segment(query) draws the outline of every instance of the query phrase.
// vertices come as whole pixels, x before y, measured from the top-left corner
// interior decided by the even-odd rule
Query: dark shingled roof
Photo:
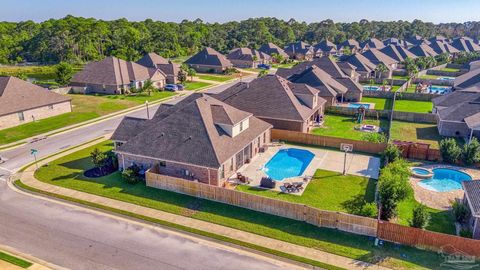
[[[351,49],[359,49],[360,47],[360,45],[358,41],[354,39],[348,39],[338,45],[340,47],[344,47],[342,48],[349,47]]]
[[[72,99],[67,96],[62,95],[49,91],[46,89],[41,87],[14,77],[0,77],[0,115],[5,115],[23,111],[41,107],[70,101]]]
[[[372,49],[365,51],[367,52],[362,53],[362,55],[373,63],[377,65],[381,63],[382,63],[388,67],[393,64],[397,63],[398,61],[390,57],[379,50],[374,48],[370,48]]]
[[[259,60],[266,59],[264,60],[268,60],[272,57],[262,52],[253,49],[247,48],[236,48],[232,50],[231,50],[227,56],[227,59],[232,60],[236,60],[253,61],[254,57],[256,57],[258,61]]]
[[[312,109],[302,103],[300,99],[295,96],[295,94],[312,95],[316,95],[319,91],[308,86],[300,84],[294,84],[276,75],[269,75],[256,79],[248,83],[238,83],[220,93],[212,96],[236,108],[253,113],[257,117],[289,120],[296,121],[303,121],[309,118],[326,100],[318,98],[318,106]]]
[[[333,53],[337,51],[337,46],[333,43],[327,40],[322,40],[322,41],[314,45],[315,52],[319,51],[324,52],[328,52]]]
[[[206,47],[201,51],[196,54],[187,60],[185,63],[192,65],[201,65],[216,66],[220,66],[224,68],[231,67],[232,63],[222,54],[212,48],[208,47]]]
[[[472,212],[472,215],[476,217],[480,217],[480,181],[476,180],[474,181],[463,181],[462,184],[463,188],[468,199],[470,208]]]
[[[314,52],[313,47],[309,44],[302,41],[297,42],[291,43],[286,46],[285,45],[284,51],[288,54],[293,56],[294,52],[296,54],[304,54],[302,55],[313,54]]]
[[[145,126],[144,126],[147,121],[147,119],[131,117],[125,116],[117,128],[112,135],[111,139],[117,141],[127,141],[131,138],[132,138],[144,130]]]
[[[383,53],[398,62],[403,62],[407,58],[411,58],[413,59],[418,57],[412,53],[405,48],[401,46],[390,44],[380,50]]]
[[[151,53],[145,54],[141,59],[136,62],[142,66],[154,68],[159,64],[169,64],[169,61],[161,56],[153,52]]]
[[[422,43],[420,44],[415,46],[409,49],[412,53],[419,57],[435,56],[438,55],[430,46],[424,43]]]
[[[463,89],[476,85],[480,83],[480,69],[474,69],[462,75],[455,78],[454,83],[454,88],[457,89]]]
[[[437,113],[440,119],[449,121],[464,122],[471,127],[477,127],[477,124],[480,119],[480,90],[477,88],[470,88],[463,90],[458,90],[448,94],[432,99],[432,102],[437,109]]]
[[[372,49],[373,48],[380,49],[384,47],[385,46],[383,42],[376,38],[371,38],[367,40],[363,42],[362,42],[360,46],[363,48],[368,48]]]
[[[276,45],[272,43],[268,43],[263,45],[258,49],[259,51],[269,55],[272,56],[272,54],[277,54],[281,55],[286,58],[290,57],[288,55],[283,49]]]
[[[333,78],[327,73],[323,70],[316,66],[312,66],[303,72],[299,74],[294,75],[289,78],[292,82],[299,83],[303,83],[313,87],[318,88],[324,86],[328,89],[332,89],[336,92],[334,96],[338,94],[345,94],[349,89]]]
[[[345,61],[348,62],[357,68],[356,71],[368,72],[372,72],[376,68],[376,64],[373,63],[368,59],[361,54],[360,53],[356,53],[346,58]]]
[[[469,52],[480,51],[480,46],[475,43],[474,40],[468,37],[462,37],[460,38],[454,39],[451,45],[457,49],[461,51]]]
[[[218,106],[224,107],[225,111],[230,111],[226,114],[241,115],[250,115],[205,94],[193,94],[173,106],[165,106],[155,114],[154,118],[146,122],[142,131],[131,138],[124,144],[117,148],[117,152],[143,156],[157,159],[183,163],[212,168],[217,168],[242,149],[253,140],[273,126],[253,116],[249,118],[249,127],[234,137],[231,137],[214,122],[222,117],[218,115]]]
[[[450,53],[451,54],[460,52],[460,51],[451,45],[449,43],[436,40],[435,42],[435,40],[430,42],[432,43],[428,45],[438,54],[446,53]]]
[[[383,42],[385,46],[391,45],[398,46],[405,48],[407,48],[414,45],[409,42],[408,41],[396,38],[390,38],[383,40]]]

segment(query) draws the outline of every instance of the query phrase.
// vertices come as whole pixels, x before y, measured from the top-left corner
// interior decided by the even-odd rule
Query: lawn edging
[[[162,220],[142,215],[137,214],[119,209],[110,207],[104,205],[78,199],[42,190],[28,186],[19,180],[15,180],[13,183],[16,188],[28,193],[56,199],[62,201],[71,203],[91,209],[107,213],[114,214],[119,216],[150,223],[179,232],[185,233],[206,239],[214,240],[214,241],[239,248],[262,255],[280,257],[287,261],[294,261],[297,263],[315,266],[323,269],[340,270],[345,268],[343,268],[313,260],[303,257],[260,246],[220,235],[205,231]]]
[[[0,260],[4,261],[16,266],[26,269],[33,265],[33,263],[26,260],[18,257],[6,252],[0,251]]]

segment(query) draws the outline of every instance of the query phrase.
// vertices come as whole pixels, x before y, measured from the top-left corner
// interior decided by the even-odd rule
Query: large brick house
[[[389,44],[380,50],[382,53],[388,56],[398,62],[403,62],[408,58],[414,59],[418,57],[406,48],[402,46],[391,44]]]
[[[472,233],[473,239],[480,239],[480,181],[476,180],[477,181],[467,181],[461,182],[464,190],[464,199],[463,201],[470,210],[471,215],[470,219],[467,224]]]
[[[434,57],[438,55],[427,43],[421,43],[410,48],[409,51],[419,57],[427,57],[431,56]]]
[[[185,62],[187,65],[194,69],[198,72],[221,73],[227,69],[233,67],[233,65],[224,55],[210,47],[207,47],[202,50],[190,58]]]
[[[114,142],[120,168],[126,168],[134,164],[146,169],[155,166],[160,174],[190,180],[194,180],[211,185],[220,186],[242,166],[261,151],[265,145],[270,143],[270,130],[272,125],[256,117],[251,113],[233,107],[213,97],[202,94],[192,94],[174,105],[161,105],[152,120],[142,120],[125,117],[111,138]]]
[[[315,56],[318,57],[335,55],[340,54],[344,51],[339,49],[339,48],[343,48],[336,45],[332,42],[328,40],[325,39],[314,45]]]
[[[288,54],[291,59],[302,60],[311,60],[314,56],[314,47],[309,44],[302,41],[298,41],[300,42],[295,42],[291,43],[286,46],[285,45],[284,51]]]
[[[316,120],[323,115],[326,101],[324,98],[319,97],[319,90],[304,84],[293,83],[276,75],[268,75],[246,83],[238,83],[218,94],[214,95],[215,98],[232,106],[238,109],[252,113],[256,117],[273,125],[274,128],[302,132],[308,132]]]
[[[87,64],[82,71],[77,72],[73,77],[71,81],[72,88],[75,92],[107,94],[123,94],[128,92],[132,87],[141,88],[146,81],[149,80],[153,82],[154,87],[160,89],[164,87],[166,82],[166,75],[159,69],[146,67],[139,64],[114,57],[108,57],[100,61]]]
[[[271,56],[273,56],[276,54],[281,56],[288,60],[289,56],[282,48],[273,43],[267,43],[265,44],[264,44],[257,50]],[[271,59],[274,60],[276,59]]]
[[[234,67],[245,68],[254,68],[261,64],[270,64],[271,60],[270,56],[262,52],[253,49],[247,48],[236,48],[232,50],[228,53],[227,58],[232,63]]]
[[[0,129],[3,129],[38,120],[66,113],[71,112],[71,98],[50,91],[41,87],[22,80],[15,77],[0,77]]]
[[[180,70],[180,65],[172,62],[155,53],[146,54],[139,60],[136,63],[149,68],[153,68],[161,70],[165,74],[166,78],[166,83],[171,84],[175,84],[179,83],[178,77]]]
[[[372,48],[362,53],[362,57],[363,56],[376,65],[384,64],[389,70],[395,70],[397,67],[398,61],[385,54],[380,50],[378,49]]]

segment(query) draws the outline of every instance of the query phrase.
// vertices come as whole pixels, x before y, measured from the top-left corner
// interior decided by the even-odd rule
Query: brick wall
[[[9,115],[0,116],[0,129],[3,129],[23,124],[32,122],[35,120],[39,120],[66,113],[71,112],[71,107],[70,100],[66,102],[60,103],[52,105],[52,107],[48,106],[41,107],[29,110],[23,111],[24,120],[22,122],[20,119],[18,113],[9,114]]]

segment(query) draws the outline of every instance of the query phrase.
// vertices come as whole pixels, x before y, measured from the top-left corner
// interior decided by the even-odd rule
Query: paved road
[[[217,244],[155,227],[118,218],[79,207],[35,197],[17,192],[10,188],[5,180],[11,172],[32,161],[29,149],[34,148],[39,150],[39,157],[43,157],[64,149],[112,132],[123,117],[117,117],[112,119],[47,138],[43,140],[1,153],[7,160],[0,169],[0,244],[4,245],[62,267],[73,269],[267,269],[290,269],[294,266],[281,262]],[[146,111],[142,110],[129,114],[131,116],[146,117]],[[228,83],[211,91],[219,91],[229,86]],[[150,108],[152,114],[159,106],[154,106]]]

